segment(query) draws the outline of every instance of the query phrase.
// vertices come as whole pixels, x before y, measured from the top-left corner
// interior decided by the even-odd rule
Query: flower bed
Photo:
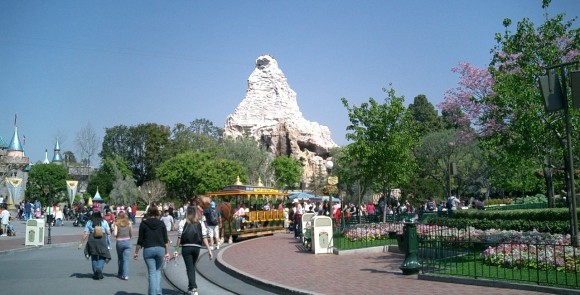
[[[459,247],[467,247],[473,249],[474,244],[489,245],[481,254],[484,264],[514,268],[526,268],[546,270],[554,269],[560,271],[576,271],[580,266],[580,248],[571,246],[570,235],[543,233],[536,231],[522,232],[510,230],[480,230],[470,227],[460,229],[433,225],[417,224],[417,236],[424,241],[443,241],[447,246],[452,245]],[[348,227],[342,233],[343,237],[352,242],[359,241],[369,241],[389,238],[393,233],[402,234],[404,225],[400,223],[376,223],[374,224],[361,224]]]
[[[403,226],[399,223],[373,223],[371,224],[361,224],[350,226],[344,229],[342,233],[343,237],[347,238],[350,242],[359,241],[372,240],[385,239],[389,238],[389,233],[395,232],[402,233]]]
[[[542,245],[534,244],[519,244],[504,244],[486,249],[482,254],[485,263],[492,265],[514,268],[526,268],[546,270],[554,269],[560,271],[577,271],[578,265],[580,261],[580,249],[571,246],[546,244]]]

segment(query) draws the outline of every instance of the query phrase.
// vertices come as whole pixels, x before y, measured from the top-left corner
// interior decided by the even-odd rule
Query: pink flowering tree
[[[545,74],[546,66],[580,59],[580,29],[573,28],[574,19],[565,21],[565,14],[559,14],[550,19],[546,12],[546,22],[536,28],[530,19],[525,18],[517,23],[515,33],[510,30],[511,20],[505,19],[503,23],[506,29],[503,34],[497,33],[495,37],[497,43],[492,52],[492,61],[488,69],[477,68],[464,61],[452,70],[460,75],[458,87],[447,91],[444,102],[438,106],[443,110],[460,110],[461,116],[452,119],[467,132],[471,132],[472,136],[478,137],[483,146],[491,150],[489,163],[493,168],[496,185],[520,191],[530,191],[536,189],[539,184],[533,179],[534,171],[541,168],[549,198],[553,196],[551,174],[546,168],[561,165],[563,125],[560,112],[547,114],[544,108],[543,99],[538,86],[538,77]],[[571,114],[576,128],[580,127],[578,123],[578,114]],[[550,0],[543,3],[543,8],[548,8]]]

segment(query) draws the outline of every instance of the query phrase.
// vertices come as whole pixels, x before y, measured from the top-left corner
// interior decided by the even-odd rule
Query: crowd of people
[[[132,257],[138,260],[140,251],[147,267],[148,285],[148,294],[153,295],[161,294],[161,273],[163,265],[171,259],[177,259],[180,254],[185,264],[188,280],[188,294],[197,295],[197,286],[195,276],[195,266],[202,247],[207,248],[211,260],[213,256],[212,250],[219,249],[219,228],[221,221],[214,222],[216,207],[214,202],[210,203],[208,208],[202,208],[201,203],[197,200],[180,207],[177,211],[173,209],[171,204],[159,205],[154,203],[147,207],[139,226],[136,244]],[[84,228],[78,248],[83,248],[86,259],[91,261],[93,279],[101,281],[104,277],[103,272],[106,264],[111,260],[112,241],[113,237],[116,242],[114,246],[118,257],[117,277],[122,280],[129,280],[129,262],[132,246],[131,241],[133,237],[131,213],[127,207],[123,208],[107,206],[93,208],[91,215]],[[168,235],[169,231],[177,231],[174,252],[170,251],[170,240]]]

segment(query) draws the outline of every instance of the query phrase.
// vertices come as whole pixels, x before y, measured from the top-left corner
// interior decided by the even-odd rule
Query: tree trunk
[[[545,166],[543,169],[544,173],[544,177],[546,188],[547,189],[546,194],[548,201],[548,208],[554,208],[555,206],[554,190],[553,177],[553,168],[549,166]]]

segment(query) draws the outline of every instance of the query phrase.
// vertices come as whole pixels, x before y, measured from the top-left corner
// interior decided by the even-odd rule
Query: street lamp
[[[47,244],[51,244],[51,229],[52,217],[49,215],[47,215],[48,229],[48,235]],[[49,214],[52,214],[52,205],[48,202],[50,189],[49,187],[45,186],[43,189],[44,193],[46,194],[47,200],[47,206],[50,206],[47,208],[51,208],[50,211],[51,213]]]
[[[571,136],[572,129],[570,121],[569,106],[567,95],[566,76],[566,67],[578,63],[578,61],[575,61],[547,67],[548,75],[541,76],[539,80],[540,87],[544,100],[545,108],[547,112],[552,112],[564,109],[564,114],[566,137],[565,141],[566,145],[565,167],[567,168],[568,180],[566,184],[567,188],[567,199],[569,203],[569,207],[571,223],[572,246],[578,246],[578,224],[576,210],[576,202],[574,178],[574,172]],[[576,91],[580,90],[580,76],[574,71],[571,75],[572,80],[571,82],[573,103],[573,107],[580,108],[580,96]],[[561,80],[562,86],[555,71],[558,67],[562,76]]]

